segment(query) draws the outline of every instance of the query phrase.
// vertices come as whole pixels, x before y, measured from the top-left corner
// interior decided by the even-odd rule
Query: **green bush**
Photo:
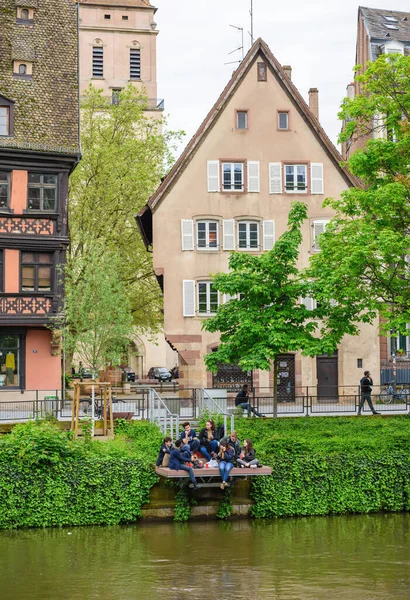
[[[122,434],[111,442],[88,444],[84,439],[72,440],[70,434],[60,431],[57,426],[45,421],[35,421],[16,426],[11,434],[2,438],[0,442],[0,528],[32,527],[113,524],[132,522],[141,517],[141,506],[149,501],[150,489],[158,479],[151,464],[155,461],[161,435],[156,427],[146,423],[129,424],[127,430],[129,437]]]
[[[316,515],[410,510],[410,419],[406,416],[399,417],[358,419],[354,417],[326,418],[307,418],[270,420],[242,419],[237,423],[237,431],[240,439],[248,438],[253,441],[258,457],[263,463],[272,467],[272,476],[253,479],[252,496],[255,502],[251,514],[257,518],[302,515]]]

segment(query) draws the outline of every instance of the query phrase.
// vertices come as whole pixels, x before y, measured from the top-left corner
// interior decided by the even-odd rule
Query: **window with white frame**
[[[248,112],[246,111],[237,111],[236,116],[237,114],[237,129],[248,129]]]
[[[289,113],[284,111],[280,111],[279,113],[278,111],[278,129],[281,130],[288,130],[289,128]]]
[[[201,250],[218,250],[219,246],[219,241],[218,228],[219,224],[217,221],[203,220],[197,222],[197,248]]]
[[[9,112],[10,110],[8,106],[0,106],[0,136],[8,136],[9,134]]]
[[[244,192],[244,162],[223,162],[222,164],[223,186],[223,191],[229,191]]]
[[[238,224],[238,246],[239,250],[259,250],[259,223],[251,221],[240,221]]]
[[[210,281],[201,281],[197,283],[198,306],[198,314],[203,315],[208,315],[216,313],[218,309],[219,303],[219,293],[214,287],[213,283]]]
[[[312,223],[312,246],[314,251],[320,251],[320,236],[324,233],[329,222],[329,220],[325,220],[314,220]]]
[[[293,165],[285,165],[285,188],[286,192],[290,192],[307,193],[307,165],[299,165],[295,164]]]

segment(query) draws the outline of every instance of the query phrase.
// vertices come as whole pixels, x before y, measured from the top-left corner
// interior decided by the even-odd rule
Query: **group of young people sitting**
[[[242,447],[235,431],[228,436],[224,436],[223,427],[216,428],[213,420],[208,420],[205,427],[201,430],[198,437],[195,430],[191,428],[189,422],[183,423],[184,430],[176,441],[174,447],[172,438],[166,437],[163,442],[157,459],[156,466],[168,467],[172,470],[184,470],[188,473],[194,488],[199,488],[192,467],[203,468],[198,459],[199,452],[210,466],[217,466],[213,461],[217,462],[222,481],[220,485],[221,489],[229,486],[228,480],[231,469],[236,465],[242,468],[257,468],[259,464],[252,443],[249,439],[245,439]]]

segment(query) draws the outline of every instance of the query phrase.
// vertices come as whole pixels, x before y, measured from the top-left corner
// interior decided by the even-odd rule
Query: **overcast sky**
[[[165,99],[166,113],[169,117],[169,124],[172,129],[183,129],[186,133],[184,145],[189,141],[226,84],[237,65],[224,65],[227,61],[241,59],[241,52],[228,53],[241,45],[241,34],[229,25],[243,26],[245,33],[245,52],[250,48],[250,0],[150,0],[158,9],[156,16],[159,31],[158,44],[158,96]],[[358,3],[354,0],[288,0],[280,2],[273,0],[253,0],[254,20],[254,38],[262,37],[281,64],[289,64],[293,67],[292,80],[306,100],[309,87],[317,87],[319,91],[319,107],[321,124],[335,144],[340,127],[337,117],[338,108],[346,90],[346,86],[352,79],[352,69],[354,65]],[[374,8],[387,8],[406,11],[410,9],[409,0],[373,0],[368,5]]]

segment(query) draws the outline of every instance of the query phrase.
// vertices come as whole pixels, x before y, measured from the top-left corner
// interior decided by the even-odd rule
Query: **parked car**
[[[156,379],[159,381],[172,381],[172,375],[170,371],[166,368],[164,367],[151,367],[148,373],[148,378],[151,379]]]
[[[129,382],[135,382],[136,377],[135,372],[132,368],[128,367],[123,367],[122,365],[121,369],[124,375],[124,379],[126,376],[126,381]]]
[[[90,379],[94,376],[93,375],[90,369],[84,368],[81,373],[79,372],[75,372],[75,369],[72,369],[71,376],[72,379]]]

